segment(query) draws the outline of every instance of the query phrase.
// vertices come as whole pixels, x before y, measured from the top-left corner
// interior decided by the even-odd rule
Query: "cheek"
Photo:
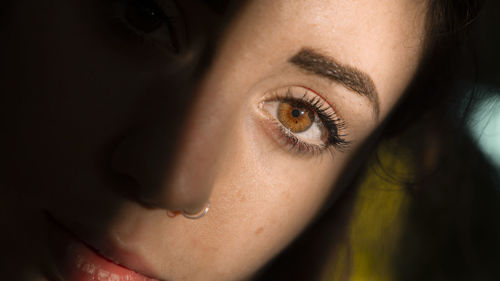
[[[222,167],[222,172],[216,180],[211,199],[214,207],[210,214],[213,221],[217,223],[219,239],[222,245],[218,251],[226,264],[230,260],[256,269],[285,247],[312,219],[323,204],[342,168],[347,157],[340,153],[336,154],[335,161],[328,155],[306,158],[295,156],[278,147],[272,139],[260,126],[248,111],[242,110],[228,135],[230,139],[224,143],[229,144]]]

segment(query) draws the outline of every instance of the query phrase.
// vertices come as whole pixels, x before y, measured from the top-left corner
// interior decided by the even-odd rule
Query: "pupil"
[[[302,114],[301,113],[298,109],[294,109],[292,112],[292,116],[294,117],[298,117]]]

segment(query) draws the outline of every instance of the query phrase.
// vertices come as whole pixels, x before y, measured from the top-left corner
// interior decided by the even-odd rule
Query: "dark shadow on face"
[[[172,177],[168,167],[176,156],[176,145],[183,137],[180,130],[196,97],[196,90],[213,56],[215,42],[234,9],[227,9],[230,1],[108,0],[63,0],[37,1],[24,0],[3,2],[0,9],[2,41],[0,48],[0,129],[2,133],[0,140],[0,182],[2,193],[2,224],[8,229],[1,238],[9,254],[4,255],[5,272],[22,279],[17,273],[22,272],[27,276],[36,271],[33,266],[44,259],[46,234],[44,217],[47,212],[65,226],[79,228],[79,219],[99,217],[99,222],[92,235],[99,236],[106,231],[106,223],[112,221],[124,200],[131,200],[145,206],[155,208],[169,208],[140,198],[157,198],[165,178]]]

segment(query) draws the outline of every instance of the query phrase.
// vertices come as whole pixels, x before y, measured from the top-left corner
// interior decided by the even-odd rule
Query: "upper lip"
[[[143,258],[131,252],[118,247],[116,242],[112,239],[104,239],[94,240],[87,238],[85,238],[76,231],[75,231],[47,212],[46,213],[48,218],[63,231],[84,244],[90,249],[100,256],[120,266],[151,279],[161,281],[167,281],[157,277],[146,265]],[[74,229],[78,229],[75,226]],[[106,245],[105,247],[100,245]]]

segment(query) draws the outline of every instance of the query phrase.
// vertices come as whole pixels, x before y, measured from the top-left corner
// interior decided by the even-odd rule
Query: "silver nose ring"
[[[181,212],[182,214],[185,218],[194,220],[199,219],[203,217],[208,213],[210,207],[210,203],[211,202],[207,201],[205,208],[204,208],[199,212],[195,214],[188,213],[183,210]]]

